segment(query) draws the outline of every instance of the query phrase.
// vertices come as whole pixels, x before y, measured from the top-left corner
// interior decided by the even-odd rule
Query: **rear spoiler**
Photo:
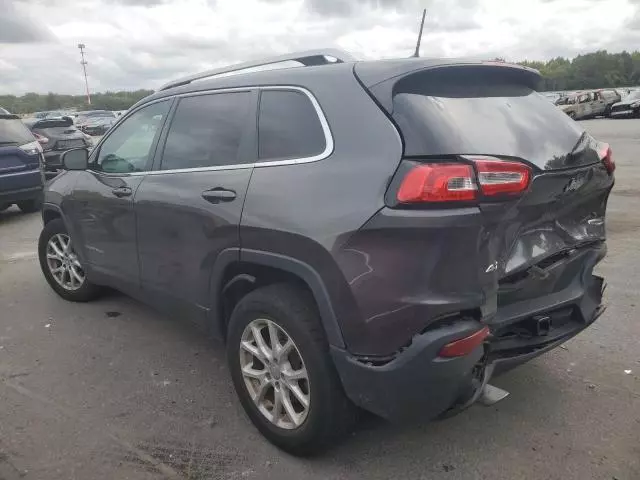
[[[393,60],[385,62],[365,62],[357,63],[354,68],[355,75],[381,105],[391,114],[392,111],[394,88],[398,82],[414,75],[427,75],[431,72],[436,73],[460,70],[460,75],[469,76],[485,74],[489,72],[507,78],[515,83],[524,85],[535,90],[539,83],[541,76],[537,70],[519,65],[498,61],[468,61],[452,59],[417,59]]]
[[[31,129],[41,129],[61,127],[68,127],[73,126],[73,121],[71,117],[65,116],[66,117],[56,118],[40,119],[33,122],[29,122],[27,123]]]

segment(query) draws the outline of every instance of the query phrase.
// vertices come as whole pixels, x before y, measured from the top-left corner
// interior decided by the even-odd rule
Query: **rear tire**
[[[260,288],[243,297],[233,311],[228,328],[227,343],[227,358],[233,382],[243,408],[256,428],[273,444],[294,455],[309,455],[323,450],[346,434],[353,425],[356,417],[356,409],[346,397],[331,358],[328,346],[312,296],[304,289],[286,284],[277,284]],[[288,347],[295,359],[300,359],[295,368],[293,360],[286,360],[281,374],[278,365],[283,363],[279,360],[271,361],[269,356],[261,356],[267,359],[263,364],[259,359],[260,344],[263,340],[268,351],[274,352],[290,341],[294,344]],[[306,398],[307,408],[296,400],[293,389],[289,388],[292,370],[305,371],[306,380],[293,380],[293,386]],[[272,330],[277,331],[276,338],[279,346],[272,348]],[[251,347],[257,354],[249,353],[250,363],[242,365]],[[256,341],[255,331],[264,336],[261,342]],[[297,407],[293,415],[288,415],[294,403]],[[242,372],[260,373],[260,378]],[[297,416],[299,423],[292,421]],[[283,397],[289,394],[288,401]]]
[[[93,300],[99,295],[101,288],[87,279],[76,255],[66,228],[62,219],[58,218],[46,223],[39,237],[38,250],[39,262],[45,278],[51,287],[58,295],[66,300],[76,302],[87,302]],[[68,239],[68,250],[64,257],[58,255],[52,247],[51,242],[63,238]],[[83,279],[82,283],[74,276],[75,284],[71,283],[73,273],[71,269],[72,264],[77,275],[79,271]],[[67,273],[62,275],[58,272],[53,272],[64,263]],[[55,249],[62,250],[58,243]],[[68,286],[63,285],[68,278]],[[59,257],[64,259],[55,259]]]
[[[18,206],[23,213],[34,213],[40,211],[42,207],[42,201],[39,197],[35,199],[33,199],[20,202],[17,203]]]

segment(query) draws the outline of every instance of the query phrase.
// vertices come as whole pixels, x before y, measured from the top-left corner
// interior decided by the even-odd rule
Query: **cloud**
[[[636,26],[638,0],[564,0],[529,0],[525,8],[521,3],[501,0],[82,0],[0,0],[0,42],[12,42],[1,46],[0,93],[48,92],[82,93],[84,86],[77,43],[85,43],[91,91],[156,88],[174,78],[215,67],[293,51],[329,47],[347,49],[359,58],[408,57],[415,47],[422,8],[428,8],[421,52],[423,56],[460,56],[503,57],[510,60],[543,59],[559,56],[572,56],[597,49],[632,50],[640,44],[640,30]],[[12,34],[4,27],[8,22],[19,23],[20,29]],[[38,40],[39,44],[17,43],[18,39],[24,42]],[[607,25],[596,30],[592,25]]]
[[[25,12],[16,8],[16,4],[8,0],[0,0],[0,30],[0,44],[5,43],[9,44],[41,42],[47,41],[53,38],[48,28],[40,23],[37,19]]]

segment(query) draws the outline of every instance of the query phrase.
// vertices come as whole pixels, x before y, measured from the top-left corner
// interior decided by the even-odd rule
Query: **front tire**
[[[307,291],[287,284],[277,284],[257,289],[242,298],[233,311],[228,329],[227,346],[228,362],[233,382],[243,408],[256,428],[273,444],[294,455],[308,455],[321,451],[347,433],[355,421],[355,408],[346,397],[331,358],[328,346],[313,299]]]
[[[100,292],[100,288],[88,281],[81,263],[75,252],[69,235],[62,219],[58,218],[47,223],[40,234],[38,246],[39,263],[45,278],[51,287],[60,297],[73,302],[87,302],[97,297]]]

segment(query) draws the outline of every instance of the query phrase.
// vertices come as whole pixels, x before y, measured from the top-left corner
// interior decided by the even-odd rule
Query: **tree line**
[[[571,60],[563,57],[557,57],[546,62],[534,61],[525,61],[520,64],[539,70],[543,77],[539,90],[546,91],[575,90],[614,87],[640,86],[640,51],[615,53],[608,53],[605,49],[591,53],[577,56]]]
[[[96,109],[105,110],[126,110],[141,99],[153,93],[153,90],[146,90],[142,89],[135,91],[124,91],[97,93],[91,95],[91,105],[88,105],[86,95],[64,95],[50,92],[46,94],[30,93],[20,96],[8,95],[0,95],[0,106],[13,113],[22,114],[52,110],[75,110],[79,111]]]
[[[572,90],[613,87],[640,86],[640,51],[615,53],[608,53],[605,49],[570,59],[558,57],[545,62],[539,61],[525,61],[520,64],[539,70],[543,77],[539,90],[543,91]],[[21,96],[7,95],[0,96],[0,105],[11,112],[19,114],[32,113],[37,111],[67,109],[84,110],[94,109],[117,110],[126,110],[139,100],[152,93],[152,90],[138,90],[130,92],[126,91],[96,93],[91,96],[91,105],[87,105],[85,95],[62,95],[51,92],[47,94],[29,93]]]

